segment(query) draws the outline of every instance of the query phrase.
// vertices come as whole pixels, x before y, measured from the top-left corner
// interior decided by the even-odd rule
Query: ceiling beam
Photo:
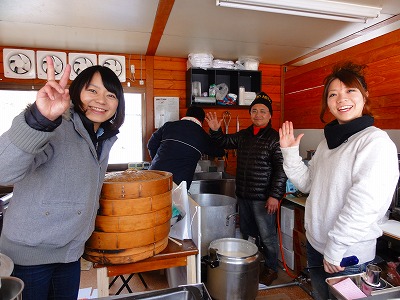
[[[174,4],[175,0],[160,0],[158,6],[152,31],[147,50],[146,55],[150,56],[154,56],[157,50],[160,41],[164,31],[165,27],[170,15],[172,8]]]

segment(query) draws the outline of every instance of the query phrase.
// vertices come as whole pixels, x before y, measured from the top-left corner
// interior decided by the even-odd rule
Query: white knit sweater
[[[318,251],[324,255],[325,260],[334,265],[339,265],[343,257],[357,255],[360,264],[374,259],[376,248],[376,239],[383,234],[377,222],[383,217],[391,203],[396,184],[399,178],[397,150],[395,145],[385,132],[375,127],[371,126],[353,135],[344,143],[332,150],[328,148],[326,139],[322,140],[307,167],[299,155],[299,147],[282,148],[284,160],[284,169],[291,182],[301,191],[309,194],[306,202],[305,219],[306,236],[311,245]]]

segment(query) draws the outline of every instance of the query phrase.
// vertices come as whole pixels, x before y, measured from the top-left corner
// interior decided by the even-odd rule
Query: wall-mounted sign
[[[175,121],[179,120],[179,97],[154,97],[154,124],[156,129],[161,127],[165,123],[169,121]]]

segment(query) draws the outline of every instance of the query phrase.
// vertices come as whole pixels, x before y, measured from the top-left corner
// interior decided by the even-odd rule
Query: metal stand
[[[265,287],[260,289],[261,290],[267,290],[271,289],[278,288],[293,286],[298,286],[303,289],[306,293],[312,297],[313,296],[311,287],[310,286],[310,280],[307,275],[303,274],[301,274],[297,277],[291,282],[284,284],[280,284],[268,286]]]
[[[122,284],[118,291],[117,290],[116,295],[119,295],[125,287],[129,293],[132,293],[132,291],[129,285],[129,282],[135,273],[132,273],[134,274],[130,274],[125,280],[125,277],[122,275],[118,275],[113,278],[109,285],[109,289],[113,285],[118,278],[120,278],[122,282]],[[148,288],[148,287],[141,274],[142,273],[137,273],[141,281],[145,287],[147,290]]]

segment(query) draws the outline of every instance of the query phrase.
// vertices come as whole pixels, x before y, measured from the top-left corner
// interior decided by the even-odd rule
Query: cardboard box
[[[301,206],[296,206],[294,209],[294,229],[295,229],[300,232],[305,233],[304,220],[304,218],[305,208]]]
[[[292,205],[286,205],[286,204],[281,206],[280,223],[281,230],[283,233],[288,235],[292,237],[293,236],[294,220],[294,206]]]
[[[307,243],[305,234],[294,229],[293,232],[293,248],[294,252],[300,255],[307,256],[307,254],[306,243]]]
[[[291,251],[293,251],[293,237],[290,236],[282,232],[281,231],[282,245],[283,247]]]
[[[294,270],[295,266],[294,257],[294,251],[291,251],[283,247],[282,248],[283,252],[285,261],[288,268],[289,268],[292,270]],[[279,261],[280,261],[283,263],[282,257],[282,253],[280,250],[278,257]]]
[[[305,256],[295,253],[294,254],[294,261],[295,269],[294,269],[296,273],[300,273],[300,272],[304,271],[304,270],[307,266],[307,258]]]

